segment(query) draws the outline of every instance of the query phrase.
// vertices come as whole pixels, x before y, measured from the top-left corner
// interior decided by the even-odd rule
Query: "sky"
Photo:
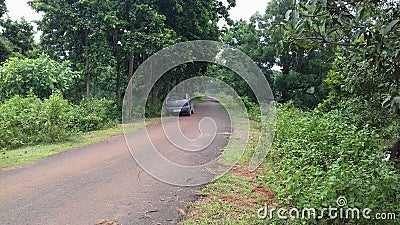
[[[267,4],[270,0],[236,0],[236,6],[230,10],[230,14],[232,19],[235,20],[241,20],[239,19],[249,20],[251,16],[257,12],[264,14]]]
[[[41,16],[28,6],[27,1],[29,0],[7,0],[5,1],[8,11],[8,15],[14,20],[21,19],[19,18],[24,17],[27,21],[40,20]]]
[[[230,15],[233,20],[241,20],[239,19],[249,20],[250,17],[257,12],[264,13],[268,0],[236,0],[236,7],[230,10]],[[28,6],[27,1],[29,0],[5,0],[8,11],[8,15],[14,20],[21,19],[19,18],[24,17],[28,21],[40,20],[41,16]]]

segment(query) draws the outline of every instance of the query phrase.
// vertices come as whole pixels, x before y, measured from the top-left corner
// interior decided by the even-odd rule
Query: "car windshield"
[[[171,101],[182,100],[186,100],[186,94],[181,94],[175,93],[177,94],[173,94],[169,95],[168,100]]]

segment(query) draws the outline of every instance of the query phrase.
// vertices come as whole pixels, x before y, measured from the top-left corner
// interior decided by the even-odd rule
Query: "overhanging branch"
[[[295,38],[291,39],[291,42],[300,41],[308,40],[315,41],[321,43],[329,44],[338,46],[353,47],[358,46],[360,45],[350,44],[352,43],[339,42],[328,40],[324,38],[320,37],[303,37],[301,38]],[[364,44],[360,46],[366,46],[366,44]]]

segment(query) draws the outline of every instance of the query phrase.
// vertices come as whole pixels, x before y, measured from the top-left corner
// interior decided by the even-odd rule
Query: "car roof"
[[[182,99],[186,99],[188,98],[188,94],[182,93],[173,93],[171,94],[167,97],[172,98],[177,99],[175,98]]]

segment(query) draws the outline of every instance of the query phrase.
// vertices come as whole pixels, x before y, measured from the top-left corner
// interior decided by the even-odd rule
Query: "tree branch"
[[[325,39],[326,38],[318,37],[304,37],[302,38],[295,38],[291,39],[291,42],[307,40],[315,41],[320,43],[324,43],[334,45],[340,46],[351,47],[357,46],[357,45],[349,43],[342,42],[338,42]],[[365,43],[364,45],[366,45]]]

